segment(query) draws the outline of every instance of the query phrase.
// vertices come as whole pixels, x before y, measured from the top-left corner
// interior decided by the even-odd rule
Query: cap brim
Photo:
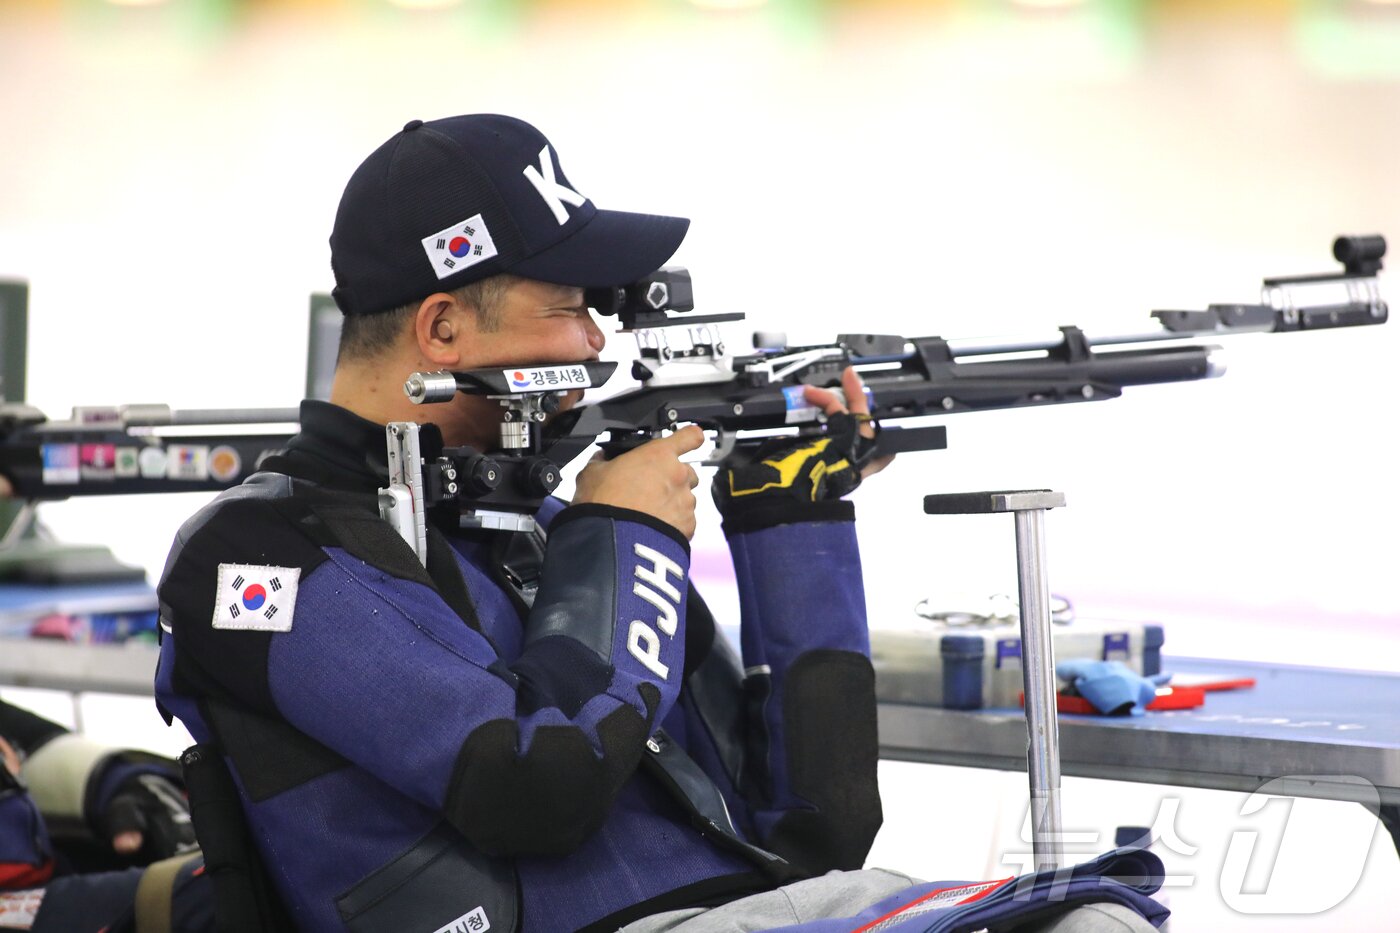
[[[508,273],[555,284],[583,287],[625,285],[652,273],[664,265],[676,251],[685,237],[690,221],[686,218],[613,211],[597,210],[592,218],[574,233],[543,251],[504,270]]]

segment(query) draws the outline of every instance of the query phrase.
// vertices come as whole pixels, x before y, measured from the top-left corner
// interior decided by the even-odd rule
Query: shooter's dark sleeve
[[[795,504],[725,524],[740,593],[748,743],[745,783],[760,843],[811,873],[862,867],[882,819],[877,780],[878,747],[874,685],[853,509],[847,501]]]

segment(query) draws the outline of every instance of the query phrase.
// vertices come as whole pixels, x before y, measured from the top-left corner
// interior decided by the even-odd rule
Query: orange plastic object
[[[1248,688],[1252,688],[1257,684],[1254,677],[1219,675],[1193,674],[1173,674],[1173,686],[1202,689],[1207,692]]]
[[[1159,688],[1156,698],[1145,707],[1150,711],[1180,709],[1187,709],[1202,706],[1205,701],[1205,689],[1194,686],[1167,686]],[[1085,697],[1057,694],[1057,712],[1064,713],[1098,715],[1109,715],[1099,712]],[[1020,694],[1020,702],[1024,707],[1024,694]]]

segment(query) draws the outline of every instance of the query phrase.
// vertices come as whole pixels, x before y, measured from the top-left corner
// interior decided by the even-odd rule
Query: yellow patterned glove
[[[815,502],[839,499],[854,490],[860,483],[860,455],[864,446],[858,432],[859,422],[869,417],[840,413],[830,417],[825,434],[796,438],[784,438],[761,447],[748,463],[724,465],[717,473],[712,488],[712,494],[722,515],[728,517],[750,504],[777,500]]]

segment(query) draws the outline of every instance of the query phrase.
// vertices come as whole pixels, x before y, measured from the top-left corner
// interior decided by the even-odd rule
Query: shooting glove
[[[825,434],[796,438],[783,438],[761,446],[747,462],[727,462],[717,473],[712,486],[712,495],[721,514],[728,519],[756,504],[778,501],[811,503],[839,499],[857,488],[861,479],[860,469],[875,444],[859,435],[859,424],[869,417],[840,413],[829,417]]]

